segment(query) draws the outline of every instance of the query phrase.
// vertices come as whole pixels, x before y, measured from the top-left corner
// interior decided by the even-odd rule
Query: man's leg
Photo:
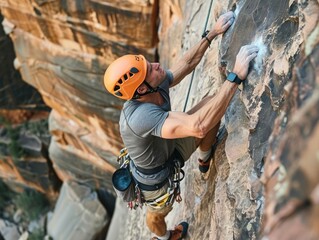
[[[150,231],[156,235],[156,236],[164,239],[168,239],[169,238],[169,234],[165,220],[165,218],[172,209],[173,201],[172,203],[159,209],[153,208],[154,207],[148,205],[147,207],[146,218],[146,224]],[[143,196],[146,201],[154,200],[168,192],[167,191],[169,186],[168,182],[166,185],[159,189],[154,191],[142,191]],[[153,238],[156,239],[158,238]]]
[[[221,118],[218,123],[214,126],[212,126],[212,129],[207,133],[205,137],[201,139],[197,138],[196,138],[195,142],[198,147],[197,151],[199,155],[198,164],[199,162],[199,169],[202,173],[206,173],[209,170],[210,160],[216,148],[215,144],[217,140],[217,134],[220,126],[221,120]],[[186,113],[190,114],[194,113],[200,109],[209,101],[214,97],[212,96],[208,96],[201,101]]]
[[[197,138],[196,143],[201,151],[206,152],[210,150],[211,150],[213,143],[214,145],[217,139],[216,138],[220,125],[221,122],[219,121],[217,125],[213,127],[203,139],[198,139]]]
[[[165,218],[170,211],[171,211],[172,207],[170,205],[169,209],[162,209],[165,211],[157,212],[151,211],[149,208],[147,209],[146,220],[147,225],[150,230],[158,236],[153,237],[152,240],[178,240],[183,238],[186,236],[188,229],[188,223],[186,222],[182,222],[177,225],[173,230],[167,230],[166,221],[165,223]]]
[[[169,212],[160,213],[156,212],[153,212],[148,209],[147,208],[146,219],[146,223],[151,232],[158,236],[159,237],[165,236],[168,232],[167,230],[167,226],[165,220],[165,218]]]
[[[209,170],[210,166],[210,161],[211,161],[217,146],[217,138],[216,136],[218,132],[220,124],[220,122],[218,122],[218,124],[212,128],[205,137],[199,141],[199,146],[197,150],[199,158],[198,159],[198,165],[200,172],[205,173]]]
[[[220,125],[221,121],[220,121],[214,126],[212,126],[212,129],[207,133],[205,137],[201,139],[197,138],[195,139],[196,145],[197,147],[198,145],[199,160],[198,158],[199,163],[199,167],[200,171],[204,173],[208,171],[209,167],[209,161],[213,153],[211,152],[215,150],[216,149],[212,149],[217,140],[217,135]],[[200,109],[209,101],[214,97],[212,96],[208,96],[202,100],[186,113],[190,114],[194,113]]]

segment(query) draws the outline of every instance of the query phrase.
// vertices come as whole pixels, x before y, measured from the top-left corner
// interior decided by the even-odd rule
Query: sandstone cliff
[[[50,147],[50,156],[61,179],[74,178],[92,183],[92,187],[110,187],[110,174],[114,169],[115,164],[112,158],[118,151],[121,146],[121,141],[118,134],[117,121],[121,102],[113,97],[105,93],[101,80],[107,64],[128,51],[135,53],[138,49],[150,59],[154,60],[156,35],[155,20],[157,6],[143,1],[134,3],[126,2],[118,9],[116,1],[80,1],[76,3],[71,1],[30,1],[1,1],[1,11],[6,18],[3,23],[6,30],[12,38],[16,54],[15,67],[20,70],[22,77],[25,81],[39,90],[46,104],[53,109],[50,116],[50,130],[53,136]],[[81,173],[67,170],[77,157],[77,164],[82,163],[81,158],[95,163],[84,161],[82,166],[78,168]],[[83,168],[94,166],[90,172],[83,173]]]
[[[188,49],[200,39],[203,31],[212,27],[218,16],[229,10],[234,10],[237,19],[227,33],[215,40],[196,70],[171,91],[173,110],[186,111],[208,94],[215,94],[234,64],[236,55],[242,45],[255,43],[261,50],[252,65],[247,80],[237,91],[223,120],[227,132],[217,150],[214,165],[204,177],[197,171],[196,152],[185,165],[186,177],[182,184],[183,203],[175,205],[173,211],[168,218],[168,227],[172,227],[181,220],[187,220],[190,224],[188,239],[296,239],[318,239],[318,168],[319,73],[319,2],[315,0],[299,1],[292,0],[192,1],[188,0],[172,1],[115,1],[86,0],[82,1],[34,1],[0,0],[1,13],[5,18],[3,25],[13,42],[16,55],[15,66],[20,72],[24,80],[40,92],[46,104],[52,108],[49,119],[49,125],[52,136],[49,153],[55,171],[62,181],[73,179],[94,189],[105,189],[111,192],[110,177],[116,167],[115,156],[122,146],[117,123],[122,102],[105,93],[101,82],[105,68],[114,58],[127,53],[142,53],[151,61],[158,57],[161,64],[168,69]],[[149,239],[151,235],[145,227],[144,209],[127,213],[118,201],[117,206],[123,214],[116,210],[114,218],[121,222],[112,223],[108,239]]]
[[[168,67],[185,51],[201,37],[208,16],[208,28],[214,24],[215,19],[222,13],[230,9],[234,10],[237,16],[235,23],[223,37],[216,40],[194,73],[172,92],[174,109],[182,111],[189,108],[208,94],[214,94],[225,79],[225,72],[231,70],[240,46],[247,44],[256,44],[260,49],[259,55],[253,64],[246,83],[237,92],[225,116],[224,123],[228,133],[217,151],[215,162],[215,169],[211,169],[208,176],[201,176],[198,172],[196,164],[196,154],[186,165],[187,174],[183,187],[183,202],[177,205],[169,217],[168,226],[172,227],[181,220],[190,221],[189,239],[260,239],[264,236],[269,239],[318,239],[318,218],[316,214],[318,199],[316,188],[318,180],[310,171],[317,171],[318,137],[316,130],[318,123],[318,27],[318,1],[299,2],[295,1],[248,1],[214,1],[210,10],[210,1],[187,1],[161,5],[160,9],[170,9],[160,12],[163,26],[159,32],[159,54],[162,63]],[[135,223],[123,235],[123,239],[138,239],[141,234],[146,239],[150,236],[139,224],[144,221],[143,214],[133,213],[129,221]],[[291,233],[287,234],[287,229],[291,229]]]

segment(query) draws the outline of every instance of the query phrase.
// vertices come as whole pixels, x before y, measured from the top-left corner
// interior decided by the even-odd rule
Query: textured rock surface
[[[11,40],[9,36],[5,32],[2,26],[0,28],[0,53],[1,51],[0,60],[1,63],[0,68],[0,109],[26,109],[31,110],[45,108],[41,96],[34,88],[27,84],[23,81],[19,72],[14,67],[13,63],[15,56],[13,45]],[[0,11],[0,22],[2,23],[4,19]]]
[[[55,174],[52,168],[52,164],[48,158],[48,145],[50,140],[50,136],[46,127],[40,127],[48,117],[49,113],[49,108],[44,104],[41,96],[37,90],[22,80],[20,72],[14,68],[15,53],[11,38],[6,34],[7,28],[2,28],[9,22],[5,21],[0,13],[0,20],[3,24],[0,29],[0,92],[0,177],[6,181],[11,187],[20,192],[22,187],[30,187],[46,194],[51,197],[56,198],[57,190],[60,183]],[[21,151],[25,152],[21,158],[11,156],[14,151]],[[19,129],[23,129],[19,134]],[[30,122],[30,124],[25,123]]]
[[[15,67],[20,70],[23,79],[38,90],[41,94],[46,104],[53,109],[49,123],[52,135],[50,155],[59,176],[64,180],[71,178],[88,183],[93,187],[110,187],[110,174],[115,170],[114,157],[122,146],[122,142],[119,136],[118,127],[119,110],[123,102],[106,93],[102,84],[103,74],[108,64],[121,55],[139,51],[151,60],[155,60],[155,45],[157,41],[156,26],[158,7],[157,1],[95,1],[91,0],[81,1],[30,1],[0,0],[1,11],[5,18],[3,24],[13,41],[16,56]]]
[[[319,96],[318,86],[319,82],[319,36],[318,32],[319,28],[318,24],[319,20],[319,3],[315,1],[310,1],[307,6],[302,4],[300,17],[302,21],[307,20],[307,24],[301,31],[304,37],[297,60],[292,70],[292,82],[285,87],[286,95],[286,104],[282,110],[280,116],[276,119],[270,142],[270,150],[266,160],[265,171],[262,179],[265,184],[266,205],[265,212],[265,220],[262,229],[264,235],[271,239],[289,239],[293,238],[302,239],[318,239],[319,235],[318,226],[319,222],[318,215],[318,189],[319,179],[317,174],[319,167],[318,161],[319,147],[319,114],[318,110]],[[292,229],[290,233],[286,235],[282,234],[286,228]]]
[[[160,19],[158,53],[162,65],[168,68],[187,50],[199,40],[203,31],[211,27],[219,15],[231,9],[236,13],[236,21],[224,36],[220,36],[214,41],[195,71],[171,91],[173,109],[180,111],[188,110],[208,94],[215,94],[234,64],[236,55],[243,44],[256,44],[260,49],[259,54],[252,64],[247,80],[238,90],[223,120],[227,132],[216,153],[215,163],[207,175],[202,176],[198,173],[195,153],[185,166],[186,176],[182,184],[183,203],[175,205],[173,211],[168,218],[168,227],[171,228],[181,220],[187,220],[190,224],[188,239],[257,239],[263,236],[272,239],[318,239],[318,152],[318,75],[319,37],[318,23],[319,1],[269,0],[217,1],[191,0],[169,1],[113,1],[28,1],[0,0],[1,12],[12,25],[7,22],[6,27],[13,41],[17,57],[15,65],[20,71],[24,80],[39,90],[46,103],[53,109],[49,121],[50,129],[53,136],[50,148],[50,156],[59,177],[64,180],[71,178],[94,187],[108,188],[110,184],[110,174],[115,168],[114,156],[122,145],[119,135],[117,121],[122,103],[104,92],[101,80],[106,66],[115,58],[123,54],[137,51],[146,55],[150,61],[156,58],[155,49],[155,24],[158,6]],[[145,228],[144,209],[126,215],[115,227],[126,226],[125,231],[119,231],[118,239],[149,239],[151,234]]]
[[[17,226],[4,220],[0,219],[0,237],[4,238],[5,239],[18,239],[20,238],[20,234],[17,228]]]
[[[317,104],[318,72],[318,1],[312,1],[248,1],[213,2],[208,27],[213,24],[218,15],[230,9],[234,10],[237,16],[235,23],[222,38],[218,38],[195,71],[194,76],[190,75],[182,84],[172,91],[175,110],[188,109],[208,93],[214,94],[225,78],[225,74],[232,69],[236,55],[242,45],[255,43],[260,49],[259,55],[253,63],[247,80],[234,97],[223,121],[228,132],[216,154],[215,169],[211,169],[208,175],[203,177],[199,175],[196,164],[196,153],[186,165],[187,175],[183,184],[183,203],[174,205],[174,210],[168,218],[168,226],[172,227],[181,220],[190,221],[189,239],[257,239],[263,236],[273,239],[317,239],[318,219],[316,215],[318,196],[314,188],[319,183],[313,172],[318,172],[318,132],[315,131],[318,126]],[[159,29],[160,43],[159,54],[164,65],[169,67],[180,55],[199,39],[209,10],[209,1],[184,1],[179,4],[175,2],[163,8],[171,14],[161,12],[162,16],[170,16],[169,20],[164,18],[166,29]],[[132,214],[130,221],[134,225],[124,234],[123,239],[138,239],[141,234],[146,240],[150,235],[139,223],[145,223],[142,211]],[[303,104],[308,105],[307,110],[296,111]],[[297,206],[305,206],[310,198],[312,203],[301,210]],[[172,31],[177,39],[168,41]],[[192,85],[188,99],[187,92],[191,81]],[[291,121],[296,123],[288,128],[287,124]],[[300,138],[303,129],[308,133]],[[268,174],[259,181],[264,171]],[[294,151],[296,143],[301,147]],[[293,229],[288,235],[287,229]],[[292,135],[292,128],[297,132]],[[264,192],[262,183],[266,184]],[[263,219],[264,207],[266,211]],[[294,115],[297,119],[291,120]]]
[[[45,194],[52,199],[55,199],[61,183],[52,167],[52,163],[48,156],[48,147],[50,140],[50,136],[48,131],[47,122],[48,113],[41,112],[35,113],[26,110],[8,111],[1,110],[0,115],[4,113],[8,120],[13,120],[13,123],[0,123],[0,177],[14,189],[18,192],[24,187],[32,188]],[[27,123],[17,123],[17,116],[20,117],[19,121],[27,120]],[[10,114],[14,114],[13,118]]]
[[[104,208],[98,200],[96,192],[92,192],[90,188],[70,181],[65,181],[61,189],[61,193],[58,200],[52,216],[49,220],[47,229],[50,236],[57,240],[71,239],[86,240],[90,240],[95,239],[97,233],[101,231],[109,220],[108,216]]]

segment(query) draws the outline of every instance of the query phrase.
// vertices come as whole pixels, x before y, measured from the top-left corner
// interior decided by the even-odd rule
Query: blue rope
[[[195,70],[194,68],[194,71],[192,73],[191,80],[189,85],[187,94],[184,107],[183,110],[184,113],[186,110],[187,105],[190,93],[192,86],[194,76],[196,68]],[[208,13],[205,24],[203,32],[206,31],[207,27],[208,21],[211,11],[213,0],[211,0]]]

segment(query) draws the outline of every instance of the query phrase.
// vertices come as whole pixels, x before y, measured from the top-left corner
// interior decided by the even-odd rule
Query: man
[[[257,56],[258,48],[250,45],[242,47],[237,55],[234,69],[222,86],[219,92],[214,97],[208,96],[187,112],[181,112],[171,111],[169,89],[179,83],[197,66],[213,39],[227,30],[233,22],[235,17],[233,12],[228,12],[220,16],[213,28],[196,45],[186,52],[180,61],[169,70],[165,71],[158,63],[150,63],[141,55],[126,55],[113,62],[105,72],[104,83],[107,90],[117,97],[127,100],[124,104],[120,119],[120,128],[122,139],[132,159],[131,169],[134,177],[138,182],[147,205],[146,222],[149,229],[157,236],[152,239],[182,239],[186,234],[188,226],[187,222],[182,222],[173,230],[168,231],[165,222],[165,218],[172,208],[173,201],[169,203],[166,197],[171,185],[169,181],[170,175],[167,164],[174,154],[186,161],[197,148],[199,153],[199,168],[201,172],[208,172],[211,157],[215,148],[216,137],[221,120],[240,82],[246,78],[250,61]],[[158,207],[155,203],[165,203]],[[174,200],[176,194],[171,194]]]

